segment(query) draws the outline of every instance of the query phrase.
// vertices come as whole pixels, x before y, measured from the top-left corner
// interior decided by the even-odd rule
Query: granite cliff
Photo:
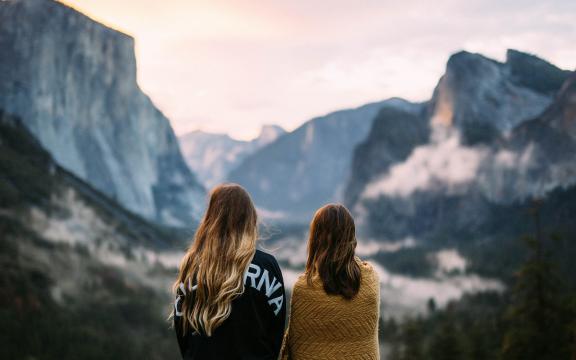
[[[130,210],[158,222],[176,225],[189,225],[192,218],[198,217],[204,202],[204,190],[186,164],[180,152],[177,140],[168,120],[138,86],[136,75],[137,70],[133,38],[99,23],[63,4],[49,0],[13,0],[0,2],[0,108],[23,119],[24,124],[61,165]]]

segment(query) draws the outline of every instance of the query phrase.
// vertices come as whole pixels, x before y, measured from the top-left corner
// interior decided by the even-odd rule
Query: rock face
[[[526,122],[515,129],[513,133],[513,138],[518,142],[525,145],[530,142],[537,142],[542,144],[547,139],[540,136],[539,129],[545,128],[554,131],[557,136],[565,136],[576,142],[576,74],[572,73],[561,86],[557,94],[553,103],[538,117]],[[542,146],[553,146],[551,142]]]
[[[562,85],[570,76],[572,72],[567,70],[563,70],[536,56],[511,49],[507,51],[506,67],[507,66],[513,82],[521,86],[525,87],[542,94],[550,96],[554,96]]]
[[[501,133],[508,132],[521,122],[539,115],[551,102],[554,89],[558,88],[565,77],[566,73],[543,60],[515,51],[509,51],[507,63],[500,63],[478,54],[460,52],[452,55],[448,61],[445,73],[435,90],[430,104],[429,115],[431,123],[460,128],[464,143],[471,144],[487,141]],[[546,78],[552,78],[549,82],[539,85],[542,81],[532,74],[547,72]]]
[[[382,112],[365,141],[356,148],[352,171],[355,175],[348,184],[346,193],[347,205],[353,209],[370,236],[395,240],[410,236],[426,239],[486,233],[487,225],[495,222],[497,209],[523,203],[534,197],[545,197],[552,191],[573,186],[576,181],[576,91],[574,73],[562,70],[534,56],[510,50],[504,64],[476,54],[461,52],[452,56],[431,100],[421,113]],[[393,122],[406,124],[402,129],[391,126]]]
[[[530,158],[522,172],[518,174],[516,181],[512,183],[512,187],[523,189],[524,192],[542,195],[554,188],[568,186],[576,181],[576,74],[573,73],[564,83],[558,92],[553,103],[539,116],[526,122],[515,128],[505,145],[506,149],[510,152],[523,155]]]
[[[250,141],[235,140],[226,134],[220,134],[208,133],[200,131],[194,131],[179,137],[179,143],[186,161],[191,168],[206,187],[210,188],[219,183],[227,180],[229,172],[239,165],[245,158],[262,147],[274,141],[286,132],[281,127],[273,125],[266,125],[262,127],[260,135],[256,138]]]
[[[290,221],[308,221],[312,213],[319,207],[328,202],[341,200],[344,185],[349,174],[353,150],[357,144],[365,138],[372,124],[372,120],[383,107],[404,107],[409,105],[405,100],[392,99],[385,101],[366,105],[355,109],[339,111],[310,120],[292,132],[285,135],[245,159],[229,176],[230,180],[242,184],[250,192],[263,215]]]
[[[60,3],[48,0],[14,0],[0,2],[0,104],[7,112],[20,116],[28,128],[59,163],[90,184],[127,208],[150,219],[169,224],[187,225],[193,217],[198,215],[203,205],[204,190],[185,163],[169,122],[137,85],[134,41],[131,37],[97,23],[84,15]]]

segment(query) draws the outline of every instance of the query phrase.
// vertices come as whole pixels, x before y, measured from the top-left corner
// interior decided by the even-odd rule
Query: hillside
[[[86,359],[154,359],[177,358],[177,347],[164,316],[170,312],[168,286],[173,275],[164,264],[162,255],[184,247],[189,233],[151,224],[140,217],[125,210],[113,200],[105,196],[57,164],[16,117],[0,112],[0,226],[1,242],[0,263],[3,270],[0,276],[1,336],[4,340],[0,354],[1,358]]]

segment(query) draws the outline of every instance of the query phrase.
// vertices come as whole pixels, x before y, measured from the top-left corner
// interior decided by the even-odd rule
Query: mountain
[[[262,147],[272,142],[285,133],[284,129],[275,125],[264,125],[258,137],[250,141],[236,140],[225,134],[217,134],[200,131],[194,131],[179,137],[180,146],[185,159],[190,168],[197,174],[200,181],[208,188],[210,188],[219,183],[227,180],[228,173],[241,163],[245,158]]]
[[[463,143],[470,144],[485,141],[500,134],[510,131],[523,121],[539,115],[552,101],[552,96],[558,89],[569,73],[533,56],[509,49],[506,62],[501,63],[478,54],[462,51],[451,56],[448,61],[445,73],[440,80],[431,99],[428,117],[431,124],[441,124],[458,128],[462,135]],[[539,77],[544,77],[548,82],[542,81]]]
[[[576,141],[576,73],[572,73],[563,83],[555,97],[554,102],[541,115],[522,124],[513,130],[512,139],[516,146],[527,146],[531,143],[537,143],[542,147],[547,149],[546,151],[550,153],[555,152],[552,147],[562,144]],[[556,152],[562,154],[571,151],[563,151],[559,148]],[[542,136],[542,130],[550,132],[547,136]],[[563,141],[559,141],[562,136],[566,139]]]
[[[529,204],[531,199],[546,197],[551,191],[571,187],[576,181],[576,143],[574,139],[574,73],[564,71],[532,55],[509,50],[505,64],[474,54],[460,52],[450,57],[446,70],[424,112],[417,116],[404,113],[390,113],[375,122],[370,134],[355,150],[352,172],[359,175],[349,181],[346,193],[347,204],[358,217],[366,236],[396,240],[412,236],[423,241],[477,237],[492,232],[485,224],[496,223],[492,214],[500,207]],[[405,124],[401,133],[392,132],[386,123],[395,122]]]
[[[174,267],[162,260],[176,249],[183,249],[189,233],[154,224],[126,210],[119,204],[59,165],[32,135],[19,119],[0,110],[0,245],[0,305],[4,311],[0,312],[2,347],[0,354],[1,358],[86,359],[94,358],[151,359],[175,358],[179,355],[174,335],[165,322],[171,299],[166,285],[172,280]]]
[[[524,162],[521,171],[517,176],[517,180],[509,187],[519,188],[525,193],[541,195],[557,187],[564,187],[572,185],[576,180],[576,73],[572,73],[564,83],[558,92],[553,103],[540,115],[523,123],[514,129],[505,145],[507,151],[530,159]]]
[[[536,56],[515,50],[508,49],[506,59],[506,64],[509,68],[510,74],[514,82],[521,86],[529,88],[537,92],[545,95],[554,96],[566,80],[572,75],[572,71],[567,70],[563,70],[548,62]]]
[[[0,105],[5,111],[20,116],[26,126],[59,163],[76,175],[132,211],[152,220],[168,224],[189,225],[192,218],[199,216],[204,202],[204,190],[186,164],[180,152],[177,140],[167,119],[137,85],[133,38],[96,22],[62,3],[48,0],[13,0],[0,2]]]
[[[372,181],[374,175],[383,173],[392,165],[406,159],[415,147],[429,141],[430,129],[425,119],[426,104],[414,104],[413,106],[404,108],[386,107],[382,108],[373,121],[372,127],[367,137],[355,148],[352,162],[353,174],[350,178],[346,188],[344,200],[346,204],[353,204],[357,201],[361,191],[365,188],[366,184]]]
[[[311,214],[319,207],[328,202],[337,201],[341,198],[344,185],[350,174],[350,165],[354,147],[365,138],[377,113],[384,107],[397,108],[410,108],[414,105],[400,99],[391,99],[384,101],[365,105],[358,108],[334,112],[308,121],[292,132],[288,133],[249,156],[235,169],[229,174],[229,179],[246,187],[264,216],[291,221],[308,221]]]
[[[287,132],[280,126],[276,125],[264,125],[261,129],[259,135],[254,139],[250,141],[257,148],[262,147],[274,141],[281,136]]]

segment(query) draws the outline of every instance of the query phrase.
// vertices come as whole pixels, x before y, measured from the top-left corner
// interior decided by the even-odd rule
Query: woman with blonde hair
[[[340,204],[330,204],[318,209],[311,223],[308,247],[308,256],[305,272],[298,280],[294,286],[291,303],[290,324],[285,337],[282,352],[282,359],[379,359],[378,336],[379,304],[379,280],[372,267],[355,256],[356,241],[354,221],[347,209]]]
[[[224,184],[212,190],[207,210],[195,234],[194,240],[181,262],[178,276],[173,288],[176,295],[174,310],[174,326],[183,359],[276,359],[279,353],[285,324],[285,308],[283,278],[279,267],[274,257],[255,248],[258,235],[256,211],[248,194],[241,186],[234,184]]]

